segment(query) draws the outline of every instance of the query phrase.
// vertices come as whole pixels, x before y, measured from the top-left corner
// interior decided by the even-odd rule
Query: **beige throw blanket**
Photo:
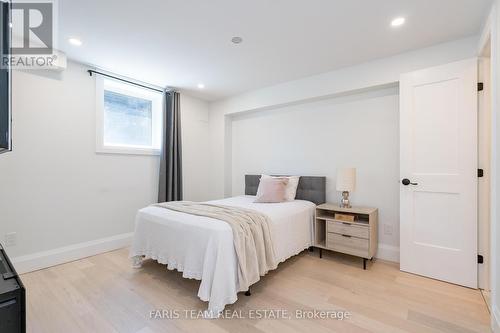
[[[232,229],[234,245],[238,262],[238,277],[239,291],[245,291],[269,271],[277,268],[277,262],[271,235],[270,220],[266,215],[254,210],[228,206],[182,201],[176,202],[168,202],[156,204],[156,206],[180,212],[222,220],[228,224]]]

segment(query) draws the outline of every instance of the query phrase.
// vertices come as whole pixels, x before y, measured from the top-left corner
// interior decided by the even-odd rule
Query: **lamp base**
[[[350,206],[349,196],[349,192],[347,191],[343,191],[342,194],[342,198],[340,202],[340,207],[343,208],[352,208],[351,204]]]

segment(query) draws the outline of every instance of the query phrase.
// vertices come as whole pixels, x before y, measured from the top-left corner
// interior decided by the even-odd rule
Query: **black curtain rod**
[[[137,86],[162,93],[166,91],[154,88],[144,85],[118,77],[114,76],[101,72],[93,70],[88,70],[89,75],[91,76],[94,74],[96,74],[111,78],[117,80],[131,84]]]

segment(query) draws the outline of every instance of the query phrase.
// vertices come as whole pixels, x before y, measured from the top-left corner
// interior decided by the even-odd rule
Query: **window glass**
[[[107,90],[104,91],[104,145],[111,145],[145,146],[152,147],[152,101]]]

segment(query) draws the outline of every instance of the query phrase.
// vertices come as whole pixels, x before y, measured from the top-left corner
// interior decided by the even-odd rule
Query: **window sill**
[[[113,154],[136,155],[146,155],[159,156],[160,154],[160,150],[158,149],[141,148],[125,147],[113,147],[107,146],[105,147],[97,147],[96,149],[96,153],[101,154]]]

